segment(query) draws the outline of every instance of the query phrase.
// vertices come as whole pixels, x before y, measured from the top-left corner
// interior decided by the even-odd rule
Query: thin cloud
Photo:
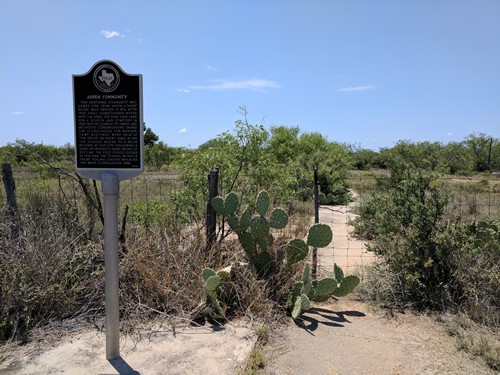
[[[101,29],[100,34],[104,36],[105,38],[110,39],[117,37],[119,37],[123,38],[125,36],[120,33],[121,32],[115,31],[106,30],[102,30]]]
[[[189,93],[192,91],[188,89],[177,89],[177,92],[182,93]]]
[[[186,133],[187,131],[187,127],[186,129],[185,127],[181,129],[177,132],[182,133]]]
[[[450,136],[454,135],[453,134],[452,132],[449,132],[445,135]]]
[[[12,112],[12,115],[16,116],[20,116],[25,115],[25,113],[20,111],[14,111],[16,112]]]
[[[217,71],[217,69],[211,65],[206,65],[206,69],[210,71],[215,72]]]
[[[249,80],[219,80],[211,81],[215,84],[209,85],[191,86],[183,90],[211,90],[215,91],[224,90],[251,90],[262,91],[266,89],[273,88],[278,88],[281,86],[276,82],[271,80],[259,79],[251,79]]]
[[[350,86],[337,89],[338,92],[361,92],[365,91],[374,90],[375,88],[376,87],[372,85],[369,85],[365,86]]]

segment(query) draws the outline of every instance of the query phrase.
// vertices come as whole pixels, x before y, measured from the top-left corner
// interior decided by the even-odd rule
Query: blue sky
[[[267,128],[278,125],[297,126],[304,132],[320,131],[331,141],[355,143],[367,148],[391,147],[399,140],[457,142],[476,131],[500,138],[500,0],[411,0],[403,1],[343,0],[211,0],[151,1],[1,0],[0,5],[0,145],[20,139],[54,145],[73,143],[72,74],[84,74],[98,60],[110,59],[118,63],[126,72],[143,75],[144,120],[168,145],[195,147],[225,131],[232,130],[236,120],[241,119],[237,108],[246,106],[250,123],[262,123]]]

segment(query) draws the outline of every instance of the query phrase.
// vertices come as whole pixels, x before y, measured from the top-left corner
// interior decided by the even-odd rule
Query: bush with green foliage
[[[500,288],[499,271],[499,222],[466,224],[459,218],[454,222],[445,221],[444,213],[448,198],[433,182],[433,173],[401,165],[393,169],[390,177],[378,178],[378,188],[369,199],[364,202],[360,209],[360,216],[353,221],[356,233],[373,240],[368,248],[382,257],[383,263],[375,266],[372,270],[375,276],[368,283],[373,286],[370,293],[374,298],[386,300],[396,305],[423,308],[441,309],[446,308],[462,310],[477,321],[493,325],[498,325],[500,318],[499,292]]]
[[[447,250],[437,246],[435,238],[441,231],[441,221],[448,198],[436,187],[432,185],[434,177],[431,173],[406,166],[400,166],[393,169],[390,177],[378,177],[378,190],[361,207],[359,217],[354,220],[355,233],[374,240],[369,247],[373,251],[382,257],[392,271],[401,276],[401,284],[407,299],[427,305],[438,304],[444,296],[438,296],[445,293],[444,285],[448,285],[452,276],[446,263],[449,255]]]

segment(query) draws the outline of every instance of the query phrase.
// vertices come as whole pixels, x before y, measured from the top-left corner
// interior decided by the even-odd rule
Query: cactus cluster
[[[303,312],[309,309],[310,301],[322,302],[332,297],[341,297],[345,296],[353,291],[355,287],[359,284],[360,280],[357,276],[351,275],[345,277],[341,268],[335,264],[332,277],[329,277],[318,280],[310,280],[309,264],[305,264],[301,281],[296,282],[290,294],[287,302],[287,306],[291,313],[293,319],[295,319]]]
[[[205,268],[202,272],[202,277],[204,281],[204,285],[207,296],[206,305],[209,309],[209,314],[214,318],[224,318],[225,314],[225,308],[223,308],[219,300],[219,289],[222,282],[229,280],[231,271],[231,266],[230,266],[216,272],[210,268]]]
[[[288,223],[289,218],[287,213],[281,208],[276,208],[266,217],[270,207],[270,199],[267,191],[261,191],[258,195],[254,206],[247,207],[242,213],[238,214],[240,204],[236,193],[229,193],[225,198],[215,197],[211,202],[217,214],[224,216],[229,226],[236,234],[250,261],[255,267],[260,277],[268,277],[275,268],[277,261],[280,257],[273,247],[275,240],[269,229],[284,229]],[[352,276],[344,277],[343,271],[335,264],[333,276],[319,280],[311,280],[309,266],[306,262],[302,276],[302,280],[293,282],[286,306],[294,319],[309,308],[310,301],[325,301],[332,296],[340,297],[349,294],[359,283],[359,278]],[[318,248],[326,247],[331,242],[333,235],[330,226],[323,224],[314,224],[309,230],[306,240],[298,239],[292,239],[285,244],[284,253],[281,257],[285,268],[305,259],[308,255],[310,246]],[[223,275],[210,269],[204,269],[203,274],[208,300],[216,314],[222,317],[224,312],[217,298],[218,289]]]
[[[321,192],[320,192],[318,196],[318,200],[320,205],[329,205],[333,203],[335,198],[334,198],[333,194],[330,193],[326,195],[325,193]]]
[[[231,229],[236,233],[243,248],[261,276],[268,274],[275,266],[275,259],[270,250],[274,243],[274,237],[270,232],[270,228],[281,229],[286,227],[289,219],[288,214],[281,208],[274,208],[268,217],[265,216],[269,210],[270,204],[269,194],[265,191],[261,191],[258,195],[254,207],[248,207],[238,216],[237,211],[239,203],[236,193],[229,193],[225,198],[216,197],[211,201],[216,213],[225,217]],[[299,239],[290,240],[285,247],[285,263],[289,265],[299,262],[308,256],[309,246],[324,247],[331,243],[332,235],[331,229],[328,225],[316,224],[310,228],[306,241]]]

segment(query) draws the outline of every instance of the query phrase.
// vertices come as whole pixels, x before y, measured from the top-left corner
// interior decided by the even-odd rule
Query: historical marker
[[[118,244],[118,208],[119,182],[136,176],[143,172],[144,156],[143,135],[142,88],[142,75],[127,74],[113,61],[104,60],[96,63],[85,75],[73,75],[73,88],[75,133],[76,169],[79,174],[96,180],[100,180],[104,197],[104,237],[105,259],[105,296],[106,318],[106,357],[110,360],[120,357],[119,344],[119,267]]]
[[[104,60],[98,62],[85,74],[73,76],[76,164],[77,172],[82,175],[94,179],[100,180],[101,173],[112,171],[118,176],[119,180],[129,179],[143,172],[143,123],[142,100],[142,74],[127,74],[113,61]]]

